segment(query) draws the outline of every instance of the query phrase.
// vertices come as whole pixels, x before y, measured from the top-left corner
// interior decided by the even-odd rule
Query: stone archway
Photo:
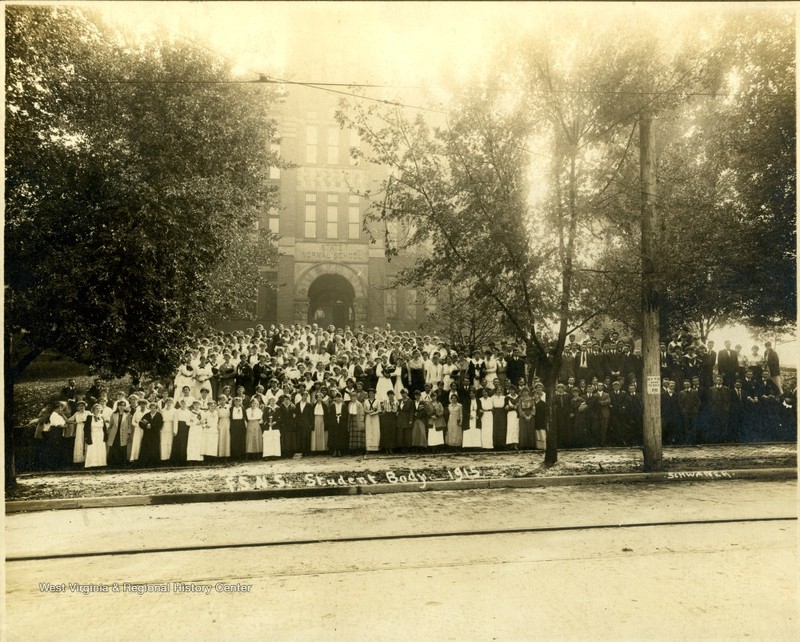
[[[338,327],[353,326],[366,321],[367,301],[366,279],[357,271],[348,265],[336,263],[317,263],[301,272],[296,279],[294,293],[294,323],[316,323],[323,326],[333,325]]]

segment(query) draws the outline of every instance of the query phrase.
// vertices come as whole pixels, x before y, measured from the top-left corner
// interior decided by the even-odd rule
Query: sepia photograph
[[[445,2],[132,1],[122,2],[3,2],[4,545],[2,641],[265,640],[310,641],[451,640],[680,641],[800,639],[797,464],[797,4],[788,2]]]

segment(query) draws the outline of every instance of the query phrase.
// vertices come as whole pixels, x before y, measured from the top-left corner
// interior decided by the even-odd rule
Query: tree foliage
[[[278,198],[267,181],[269,166],[281,164],[269,148],[277,132],[269,110],[279,96],[268,86],[233,83],[229,65],[210,52],[163,32],[137,37],[113,27],[86,9],[57,6],[13,6],[6,8],[6,336],[21,331],[31,353],[51,349],[120,374],[130,369],[162,374],[171,372],[187,337],[203,325],[211,314],[237,314],[251,301],[261,282],[257,267],[270,261],[269,236],[254,233],[257,217]]]
[[[400,272],[398,283],[418,287],[430,282],[464,287],[474,304],[503,314],[551,392],[567,333],[603,319],[621,319],[633,330],[640,326],[640,200],[637,123],[645,111],[686,124],[691,109],[702,115],[703,104],[695,96],[717,92],[734,70],[749,89],[726,115],[721,106],[712,118],[725,120],[726,137],[711,128],[704,133],[719,146],[704,147],[698,118],[689,138],[672,137],[663,148],[664,162],[658,203],[663,213],[658,264],[670,314],[681,315],[681,324],[703,305],[756,321],[774,307],[766,300],[719,299],[703,294],[678,311],[676,291],[692,291],[692,280],[702,273],[706,283],[739,280],[753,268],[769,272],[786,266],[795,242],[785,224],[793,208],[793,115],[761,109],[760,100],[775,81],[763,66],[752,64],[760,55],[781,57],[793,49],[793,32],[780,17],[771,27],[782,34],[775,41],[748,18],[737,45],[729,36],[736,27],[722,19],[678,26],[665,38],[659,25],[625,20],[602,21],[584,14],[565,32],[548,23],[520,40],[511,40],[489,75],[460,90],[444,124],[432,127],[423,117],[405,118],[399,110],[364,108],[355,102],[339,113],[340,124],[355,129],[368,147],[368,160],[391,167],[391,174],[374,197],[373,220],[409,222],[412,232],[404,246],[390,248],[389,252],[419,251],[411,267]],[[758,256],[739,264],[722,257],[736,245],[736,238],[709,253],[698,217],[714,225],[715,238],[722,237],[730,220],[747,212],[768,240],[785,233],[774,261],[757,266]],[[734,132],[743,127],[748,136],[769,138],[755,157],[744,160],[748,148],[730,142]],[[783,75],[778,92],[793,95],[793,69],[782,63],[775,67]],[[548,434],[547,462],[555,462],[554,435]],[[748,63],[732,63],[747,48]],[[706,158],[702,168],[694,167],[697,156]],[[768,150],[780,142],[790,150]]]

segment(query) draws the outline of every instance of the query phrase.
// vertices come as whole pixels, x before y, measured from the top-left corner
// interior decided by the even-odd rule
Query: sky
[[[453,84],[479,74],[490,61],[492,48],[515,34],[544,25],[547,29],[591,30],[604,18],[623,15],[636,28],[650,28],[668,42],[683,21],[704,12],[734,11],[731,3],[661,3],[415,2],[120,2],[89,4],[102,10],[109,18],[146,33],[160,24],[174,33],[202,43],[235,62],[237,70],[245,77],[263,73],[282,78],[313,82],[373,83],[391,86],[389,98],[402,101],[410,95],[419,101],[419,86],[426,87],[433,104],[445,95],[437,89],[445,82]],[[298,61],[287,55],[291,34],[301,34],[316,52],[332,58],[345,49],[349,57],[360,61],[337,71],[338,77],[305,77]],[[719,346],[727,338],[748,348],[758,341],[742,326],[732,326],[710,333]],[[794,337],[770,337],[788,362],[797,364],[800,350]]]

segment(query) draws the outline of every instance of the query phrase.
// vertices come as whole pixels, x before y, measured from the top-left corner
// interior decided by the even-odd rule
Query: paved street
[[[321,498],[34,513],[7,516],[7,639],[223,639],[343,639],[483,639],[711,639],[796,639],[797,521],[777,519],[796,516],[796,482],[727,482],[695,484],[577,487]],[[94,584],[170,582],[170,593],[111,593],[42,593],[39,582]],[[176,593],[173,582],[183,582],[204,593]],[[218,583],[246,587],[247,592],[217,592]],[[515,529],[524,532],[448,535],[457,532]],[[148,552],[82,557],[72,555],[138,550]],[[18,561],[13,558],[66,555],[71,557]],[[682,525],[624,526],[683,521]],[[93,628],[83,630],[88,613],[92,613]],[[297,540],[329,540],[297,545]]]

